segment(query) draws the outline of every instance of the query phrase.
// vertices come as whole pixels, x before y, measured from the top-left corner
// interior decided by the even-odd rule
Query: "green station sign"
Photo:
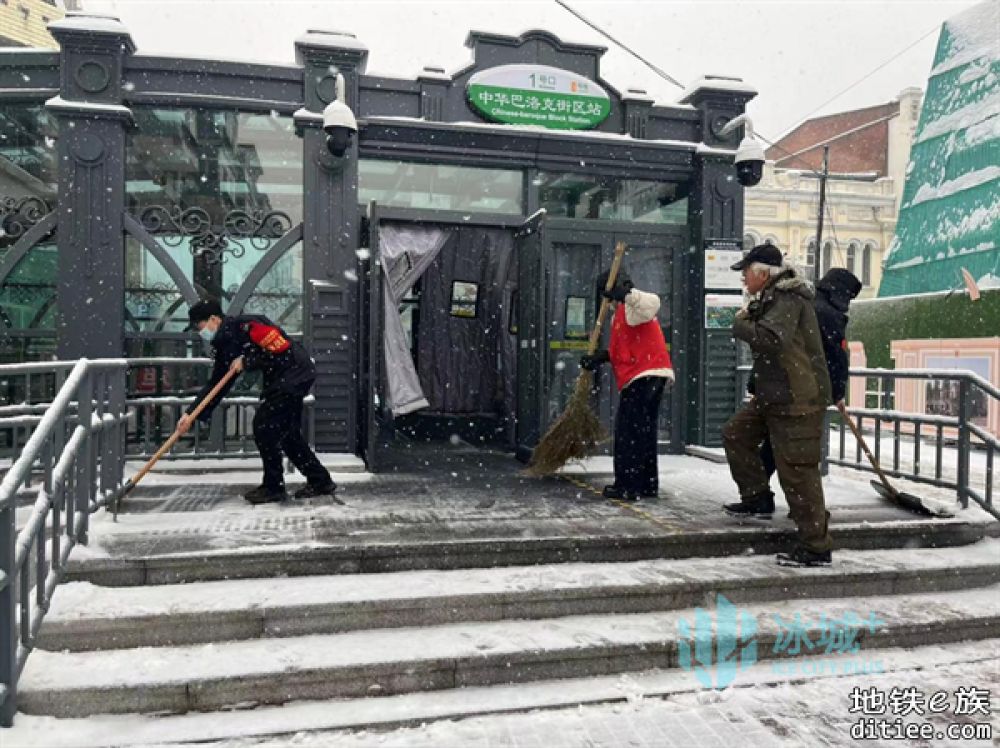
[[[471,106],[489,120],[510,124],[535,125],[553,129],[588,129],[596,126],[610,115],[611,100],[603,88],[596,83],[572,72],[548,66],[524,64],[500,66],[479,72],[470,78],[467,88],[467,95]]]

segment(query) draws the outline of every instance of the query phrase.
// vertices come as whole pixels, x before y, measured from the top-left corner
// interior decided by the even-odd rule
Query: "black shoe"
[[[323,486],[317,486],[308,483],[299,489],[293,494],[296,499],[312,498],[319,496],[332,496],[337,488],[335,482],[331,481]]]
[[[602,494],[605,499],[618,500],[633,503],[639,500],[639,494],[622,489],[615,485],[611,484],[604,487]]]
[[[245,500],[254,505],[266,503],[271,503],[284,501],[288,499],[288,496],[284,489],[271,489],[264,486],[260,486],[247,492],[244,496]]]
[[[774,498],[773,493],[768,492],[739,502],[726,504],[723,507],[727,514],[735,517],[771,519],[774,512]]]
[[[819,552],[813,551],[803,546],[798,546],[788,553],[778,553],[776,559],[778,564],[782,566],[801,567],[826,567],[832,565],[832,554],[830,550]]]

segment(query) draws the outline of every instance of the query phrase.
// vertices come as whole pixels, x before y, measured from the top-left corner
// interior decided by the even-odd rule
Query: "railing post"
[[[971,385],[969,379],[963,375],[959,381],[959,410],[958,419],[959,423],[958,446],[957,485],[958,499],[964,509],[968,507],[969,496],[970,462],[970,454],[971,444],[969,424],[971,409]]]
[[[0,686],[6,687],[6,696],[0,700],[0,727],[12,727],[16,706],[16,696],[15,681],[18,648],[16,587],[14,573],[16,545],[15,508],[14,496],[0,511],[0,571],[4,575],[0,581]]]
[[[78,392],[79,414],[79,423],[84,429],[84,441],[76,458],[80,479],[75,486],[74,511],[78,513],[79,525],[79,542],[86,545],[88,541],[90,506],[90,497],[93,489],[95,452],[92,425],[94,409],[93,405],[95,373],[92,369],[85,374]]]

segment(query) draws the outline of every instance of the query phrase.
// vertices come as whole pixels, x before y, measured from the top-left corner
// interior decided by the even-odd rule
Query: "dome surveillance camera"
[[[323,112],[323,128],[327,135],[326,144],[328,149],[332,155],[339,158],[344,155],[350,143],[351,136],[357,132],[357,122],[350,108],[341,101],[335,100],[326,106]]]
[[[761,181],[764,169],[765,155],[762,146],[753,137],[747,136],[741,142],[734,157],[738,182],[745,187],[753,187]]]

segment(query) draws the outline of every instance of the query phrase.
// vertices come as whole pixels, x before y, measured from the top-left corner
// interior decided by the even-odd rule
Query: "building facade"
[[[50,0],[1,0],[0,5],[0,47],[56,48],[57,44],[47,29],[49,23],[63,18],[65,14],[65,4]]]
[[[874,296],[879,286],[884,256],[895,231],[910,148],[920,111],[921,90],[908,87],[894,101],[881,105],[807,120],[767,150],[768,163],[760,187],[747,193],[745,243],[770,241],[788,252],[795,262],[812,274],[816,266],[816,246],[819,181],[824,146],[829,146],[829,164],[822,248],[819,259],[821,274],[832,267],[845,267],[864,282],[863,296]]]
[[[641,91],[620,91],[600,76],[603,47],[567,43],[542,30],[515,36],[470,32],[471,63],[452,74],[429,68],[413,79],[367,75],[367,47],[348,33],[309,32],[295,42],[297,65],[279,66],[138,55],[126,28],[113,18],[72,15],[49,26],[61,50],[0,51],[0,221],[0,342],[5,360],[122,356],[165,357],[205,355],[201,342],[185,329],[188,306],[200,297],[219,297],[230,313],[264,313],[307,341],[317,362],[315,436],[319,449],[361,453],[372,467],[402,427],[426,434],[473,428],[519,451],[529,450],[568,397],[596,310],[593,279],[623,241],[632,275],[665,299],[660,317],[678,368],[678,385],[664,408],[663,449],[680,451],[685,443],[718,443],[718,429],[736,405],[735,346],[727,325],[705,310],[721,290],[723,307],[740,298],[737,274],[719,274],[743,237],[743,193],[731,163],[741,132],[722,138],[717,133],[756,93],[737,78],[705,78],[692,85],[677,104],[657,105]],[[360,129],[342,158],[327,150],[321,112],[342,90]],[[193,384],[165,376],[152,377],[157,393],[186,393]],[[616,398],[608,376],[600,382],[598,406],[611,418]],[[403,396],[416,386],[419,405],[410,412]]]

